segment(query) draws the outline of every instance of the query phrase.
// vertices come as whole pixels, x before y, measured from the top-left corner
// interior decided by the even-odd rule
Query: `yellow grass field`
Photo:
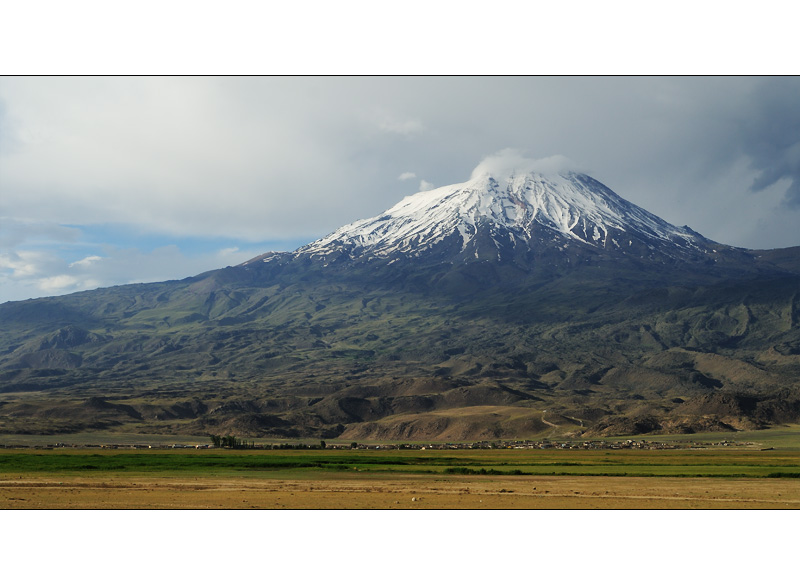
[[[789,479],[647,478],[591,477],[541,477],[473,479],[427,479],[394,477],[386,478],[305,480],[269,480],[220,478],[109,478],[98,480],[79,478],[51,478],[0,479],[0,507],[7,509],[756,509],[800,509],[800,481]]]
[[[719,447],[720,437],[707,436],[708,448],[587,450],[551,449],[380,450],[373,447],[362,449],[140,449],[28,448],[0,449],[0,509],[265,509],[270,510],[293,509],[464,509],[800,509],[800,455],[797,426],[751,434],[734,446]]]
[[[403,475],[352,477],[343,474],[337,477],[293,479],[260,479],[249,477],[127,477],[113,476],[98,478],[37,476],[13,477],[3,474],[0,478],[0,509],[385,509],[800,509],[800,481],[796,479],[756,478],[595,477],[579,476],[471,477],[433,478]]]

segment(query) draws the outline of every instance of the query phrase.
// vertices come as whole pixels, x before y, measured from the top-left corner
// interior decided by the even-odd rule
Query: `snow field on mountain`
[[[299,249],[298,253],[324,255],[346,247],[350,253],[388,256],[397,253],[415,253],[433,246],[451,235],[458,234],[462,241],[462,251],[477,234],[482,224],[492,226],[492,236],[502,230],[507,231],[512,242],[531,240],[532,228],[537,224],[582,243],[602,248],[608,245],[610,235],[623,233],[641,240],[655,240],[683,248],[696,248],[700,237],[687,229],[675,226],[620,197],[604,185],[584,174],[564,171],[556,173],[527,172],[498,178],[488,173],[476,175],[466,182],[442,187],[408,196],[379,216],[354,222],[313,243]],[[610,241],[617,248],[621,247],[615,238]],[[628,247],[633,243],[626,237]]]

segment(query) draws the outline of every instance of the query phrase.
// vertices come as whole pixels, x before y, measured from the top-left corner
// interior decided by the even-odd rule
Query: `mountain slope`
[[[467,182],[410,195],[377,217],[356,221],[291,253],[268,253],[243,264],[249,267],[268,262],[276,267],[299,262],[325,270],[327,278],[340,266],[349,273],[366,264],[371,271],[380,271],[383,279],[395,280],[407,265],[417,274],[432,266],[435,277],[423,280],[423,287],[433,286],[440,280],[449,283],[448,274],[456,273],[455,281],[463,280],[460,275],[490,272],[489,278],[498,280],[497,269],[504,272],[500,280],[525,278],[543,282],[589,265],[608,265],[613,280],[630,271],[632,280],[666,283],[676,279],[685,282],[711,281],[751,274],[785,272],[782,268],[759,259],[750,251],[714,242],[686,227],[677,227],[623,199],[598,181],[584,174],[569,171],[557,173],[532,172],[497,178],[487,173],[476,174]],[[492,265],[483,269],[477,265]]]
[[[486,173],[465,182],[409,196],[380,216],[346,225],[328,236],[299,249],[299,254],[324,255],[348,249],[354,255],[381,257],[397,255],[416,256],[456,234],[460,237],[461,253],[468,251],[480,258],[474,243],[480,230],[489,230],[493,236],[510,239],[511,245],[528,244],[538,236],[547,236],[556,241],[559,236],[600,248],[628,251],[653,243],[676,254],[682,252],[707,253],[710,242],[686,228],[678,228],[621,198],[605,186],[586,175],[571,172],[545,175],[540,173],[517,175],[498,180]],[[495,241],[495,247],[500,251],[504,243]]]
[[[467,182],[410,196],[376,218],[358,221],[293,252],[265,254],[246,263],[180,281],[116,287],[0,306],[0,432],[61,432],[97,428],[159,432],[292,436],[468,439],[528,435],[748,428],[797,419],[800,415],[800,250],[750,251],[715,243],[688,229],[676,227],[631,204],[585,174],[566,172],[494,176],[478,173]]]

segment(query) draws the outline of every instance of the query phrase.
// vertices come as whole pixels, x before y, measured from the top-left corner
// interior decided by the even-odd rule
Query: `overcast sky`
[[[558,155],[567,157],[618,194],[673,223],[687,226],[716,241],[751,248],[800,246],[800,78],[716,77],[121,77],[0,77],[0,302],[124,283],[180,278],[243,261],[268,250],[292,250],[356,219],[374,216],[413,192],[467,180],[475,167],[488,156],[504,151],[536,159]]]

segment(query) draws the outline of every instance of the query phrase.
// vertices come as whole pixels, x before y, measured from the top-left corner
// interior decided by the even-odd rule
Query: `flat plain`
[[[583,509],[800,509],[800,453],[794,446],[793,433],[765,431],[766,443],[713,448],[649,450],[493,449],[444,450],[318,449],[233,450],[223,449],[0,449],[0,508],[7,509]],[[777,447],[763,447],[772,441]]]

